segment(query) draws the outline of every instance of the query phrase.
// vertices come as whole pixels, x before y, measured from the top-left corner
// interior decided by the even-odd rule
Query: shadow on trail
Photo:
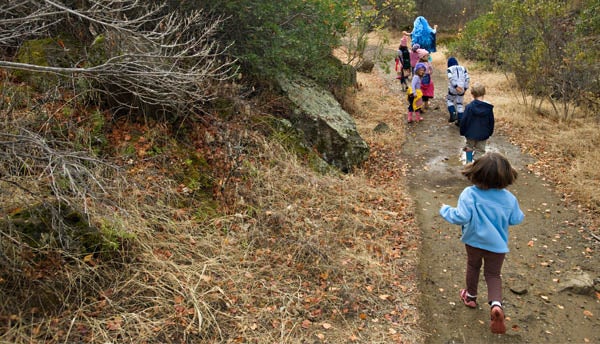
[[[502,135],[496,131],[488,142],[488,150],[497,151],[507,156],[519,173],[519,179],[509,188],[518,199],[526,217],[522,224],[510,228],[509,252],[503,266],[503,293],[506,316],[507,333],[503,335],[492,334],[489,329],[489,307],[486,302],[487,290],[483,276],[480,276],[478,309],[464,307],[458,296],[459,290],[464,287],[466,256],[464,246],[460,241],[460,227],[448,224],[438,214],[441,204],[446,203],[455,206],[460,193],[469,183],[460,173],[463,164],[461,151],[464,141],[455,125],[448,123],[445,101],[446,84],[445,71],[438,68],[434,73],[436,93],[424,121],[407,125],[407,139],[402,148],[402,155],[407,167],[407,183],[415,203],[415,213],[422,232],[419,272],[421,297],[420,310],[423,329],[429,333],[426,343],[600,343],[600,302],[591,290],[584,296],[569,290],[561,291],[562,285],[572,274],[585,273],[594,278],[600,277],[599,262],[585,252],[593,244],[583,227],[577,209],[569,208],[543,179],[528,172],[526,166],[534,160],[523,154]],[[391,75],[385,75],[391,88],[400,95],[400,86]],[[401,115],[406,117],[406,110],[402,109]],[[477,80],[476,74],[470,77]]]

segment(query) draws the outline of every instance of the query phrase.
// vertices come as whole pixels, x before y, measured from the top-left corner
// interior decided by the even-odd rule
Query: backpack
[[[403,49],[399,50],[399,57],[401,61],[403,67],[401,68],[405,69],[409,69],[411,68],[410,57],[410,53],[408,49]]]

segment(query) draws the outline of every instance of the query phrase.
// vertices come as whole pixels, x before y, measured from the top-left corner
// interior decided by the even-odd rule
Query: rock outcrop
[[[291,79],[282,76],[278,81],[282,91],[292,103],[293,109],[288,118],[294,126],[302,132],[308,145],[315,148],[325,161],[345,172],[351,171],[355,167],[367,159],[369,155],[369,147],[359,134],[353,119],[340,105],[330,92],[321,87],[309,79],[298,77]]]

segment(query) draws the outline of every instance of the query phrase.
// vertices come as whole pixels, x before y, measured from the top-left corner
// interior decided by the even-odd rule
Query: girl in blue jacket
[[[460,298],[467,307],[477,308],[477,298],[479,275],[483,263],[484,275],[488,290],[488,303],[491,307],[490,311],[491,317],[490,329],[494,333],[505,333],[504,314],[502,303],[502,289],[501,270],[505,255],[509,251],[508,244],[509,226],[516,225],[523,221],[524,215],[515,196],[505,188],[516,180],[518,174],[507,159],[499,153],[487,153],[464,168],[462,174],[468,178],[473,185],[466,188],[460,194],[456,208],[443,204],[440,210],[440,214],[448,223],[462,225],[462,234],[461,241],[465,244],[467,255],[466,289],[460,290]]]

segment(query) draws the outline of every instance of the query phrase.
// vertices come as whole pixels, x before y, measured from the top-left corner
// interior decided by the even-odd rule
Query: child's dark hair
[[[518,174],[516,170],[512,167],[510,163],[502,154],[494,152],[490,152],[477,159],[471,164],[466,165],[462,172],[471,182],[479,188],[484,190],[491,189],[502,189],[512,184],[517,178]]]

